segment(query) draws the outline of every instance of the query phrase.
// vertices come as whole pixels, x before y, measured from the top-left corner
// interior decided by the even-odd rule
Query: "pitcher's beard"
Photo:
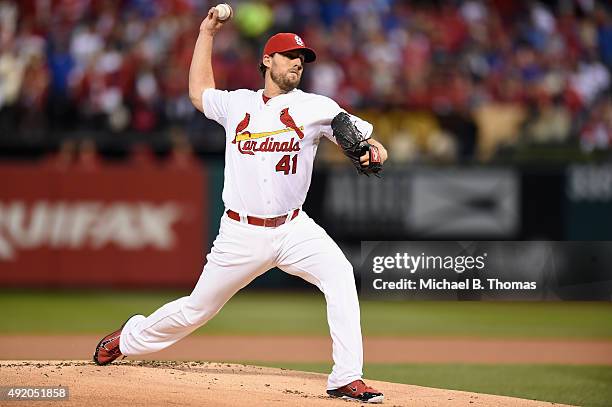
[[[275,73],[274,71],[270,71],[272,81],[284,92],[288,92],[294,89],[299,85],[301,77],[296,75],[297,79],[293,80],[289,79],[289,75],[288,73],[284,75]]]

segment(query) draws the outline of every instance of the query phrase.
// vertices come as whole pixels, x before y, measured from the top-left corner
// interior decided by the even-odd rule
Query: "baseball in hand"
[[[232,9],[231,8],[228,4],[222,3],[223,4],[219,4],[215,7],[218,12],[218,19],[222,21],[229,19],[232,13]]]

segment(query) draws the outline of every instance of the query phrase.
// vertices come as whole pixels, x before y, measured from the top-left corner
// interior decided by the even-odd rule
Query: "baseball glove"
[[[371,174],[378,176],[382,169],[382,164],[380,155],[377,147],[368,143],[363,135],[351,120],[349,115],[345,112],[341,112],[332,120],[331,125],[333,134],[344,153],[351,161],[357,170],[359,174],[365,174],[369,176]],[[370,158],[368,166],[362,166],[360,162],[360,157],[370,151]]]

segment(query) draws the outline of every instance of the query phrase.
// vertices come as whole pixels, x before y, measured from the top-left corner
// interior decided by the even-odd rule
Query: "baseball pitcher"
[[[96,348],[93,361],[103,366],[122,356],[136,356],[159,351],[173,344],[213,318],[232,296],[258,276],[276,266],[315,285],[324,293],[327,305],[327,316],[333,343],[333,369],[328,378],[327,393],[332,396],[373,403],[382,403],[383,394],[362,382],[362,343],[359,306],[352,267],[334,241],[301,209],[310,185],[314,159],[320,139],[326,138],[337,144],[361,173],[378,175],[387,156],[385,148],[371,137],[372,125],[344,111],[330,98],[297,90],[305,64],[315,62],[315,52],[295,33],[280,33],[271,37],[265,45],[260,66],[265,88],[257,91],[243,89],[232,91],[216,89],[211,60],[214,36],[227,20],[221,20],[217,9],[212,7],[201,24],[189,73],[190,98],[197,109],[225,128],[226,142],[223,200],[225,208],[219,231],[198,282],[190,295],[166,304],[148,316],[138,315],[132,317],[118,330],[104,337]]]

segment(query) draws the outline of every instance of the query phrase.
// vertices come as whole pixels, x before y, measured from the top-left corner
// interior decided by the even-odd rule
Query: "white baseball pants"
[[[328,389],[338,388],[362,377],[363,356],[359,306],[352,267],[340,249],[327,233],[301,210],[296,218],[276,228],[256,226],[232,220],[225,213],[222,218],[219,232],[198,282],[190,295],[168,303],[147,317],[141,316],[132,317],[123,328],[120,340],[121,354],[128,356],[141,355],[159,351],[173,344],[213,318],[230,298],[254,279],[273,267],[277,267],[290,274],[298,276],[315,285],[324,293],[327,305],[327,317],[333,344],[332,354],[334,363],[332,371],[328,378]]]

